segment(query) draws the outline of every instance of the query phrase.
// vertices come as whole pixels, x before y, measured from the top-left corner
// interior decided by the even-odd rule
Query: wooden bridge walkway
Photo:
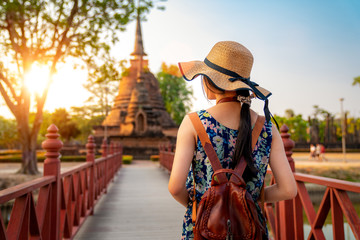
[[[84,239],[88,240],[95,239],[107,240],[108,239],[167,239],[180,239],[183,216],[185,212],[185,208],[176,202],[171,196],[167,187],[169,176],[165,171],[159,168],[159,165],[150,161],[135,161],[130,165],[124,165],[115,178],[114,183],[109,186],[107,194],[103,196],[96,206],[94,211],[94,215],[88,217],[74,239],[80,240]]]

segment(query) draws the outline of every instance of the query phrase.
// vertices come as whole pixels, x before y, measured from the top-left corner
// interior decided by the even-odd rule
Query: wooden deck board
[[[99,239],[103,240],[114,239],[180,239],[181,235],[182,222],[185,209],[172,198],[168,191],[167,185],[169,177],[167,173],[159,168],[156,164],[149,161],[134,161],[134,163],[121,169],[116,178],[114,183],[109,186],[108,193],[96,204],[94,215],[88,218],[78,232],[74,239],[80,240],[85,239]]]

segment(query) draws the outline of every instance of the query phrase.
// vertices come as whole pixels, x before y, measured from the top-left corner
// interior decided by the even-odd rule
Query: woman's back
[[[253,57],[250,51],[239,43],[231,41],[223,41],[214,45],[204,61],[179,62],[180,70],[185,80],[191,81],[200,75],[203,82],[204,91],[208,99],[217,101],[217,105],[207,110],[202,110],[198,112],[206,131],[210,138],[215,151],[225,168],[233,167],[244,160],[248,170],[245,169],[247,182],[246,190],[250,193],[254,200],[258,199],[268,164],[270,164],[276,183],[270,186],[265,187],[265,201],[272,202],[293,198],[296,194],[296,184],[285,154],[283,143],[279,131],[270,123],[271,114],[268,108],[268,98],[272,95],[269,91],[261,87],[250,79]],[[187,208],[183,228],[183,239],[191,239],[192,233],[191,213],[193,196],[192,188],[193,184],[191,165],[195,163],[196,198],[199,202],[204,193],[210,186],[210,182],[213,170],[199,141],[195,130],[189,117],[185,116],[179,128],[177,136],[176,150],[169,183],[169,191],[177,201]],[[257,98],[264,101],[264,113],[266,121],[253,152],[252,150],[252,128],[257,118],[257,114],[250,109],[252,98]],[[258,212],[260,207],[256,205]]]
[[[206,131],[223,168],[232,168],[232,160],[235,149],[235,144],[238,134],[238,130],[235,130],[236,126],[230,124],[236,120],[235,114],[219,108],[212,108],[208,110],[202,110],[198,112],[199,117]],[[248,180],[247,183],[247,190],[251,195],[255,202],[258,200],[261,188],[267,168],[270,152],[272,125],[270,122],[264,124],[254,151],[253,154],[254,165],[258,172],[257,176]],[[210,188],[213,170],[199,139],[197,139],[196,146],[193,158],[195,169],[196,197],[199,203],[206,190]],[[183,227],[183,238],[186,239],[192,238],[192,222],[191,218],[192,208],[192,202],[189,202],[184,218]],[[187,177],[186,186],[190,196],[193,195],[193,182],[194,184],[192,169],[191,169]],[[262,217],[261,211],[259,205],[256,205],[259,217],[261,221],[265,221]],[[215,114],[222,120],[218,121],[212,114]],[[218,104],[224,106],[230,104],[226,103],[227,104]]]
[[[218,104],[206,110],[215,118],[217,122],[218,122],[227,127],[233,129],[238,129],[240,121],[240,117],[239,113],[241,109],[241,105],[237,102],[228,102],[224,103]],[[251,110],[251,112],[250,110],[252,126],[254,125],[257,117],[257,113]]]

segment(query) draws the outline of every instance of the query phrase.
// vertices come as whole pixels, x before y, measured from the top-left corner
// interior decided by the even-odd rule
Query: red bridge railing
[[[294,174],[295,179],[297,183],[298,195],[293,199],[279,202],[275,204],[265,203],[265,212],[271,232],[273,238],[277,240],[293,239],[297,240],[309,239],[324,240],[325,237],[322,229],[326,218],[331,208],[333,239],[340,240],[345,239],[344,230],[344,216],[348,223],[356,240],[360,240],[360,219],[347,193],[348,192],[360,193],[360,183],[356,183],[334,179],[298,173],[295,173],[295,163],[291,156],[294,143],[290,138],[290,134],[288,134],[288,127],[285,125],[280,129],[287,157]],[[316,212],[313,204],[311,200],[307,189],[304,183],[311,183],[327,187],[325,192],[317,212]],[[174,154],[172,151],[166,151],[166,147],[160,147],[160,164],[171,173]],[[311,229],[308,236],[304,236],[304,227],[303,210],[309,222]],[[274,184],[275,180],[273,176],[269,184]],[[270,170],[267,173],[272,174]]]
[[[174,156],[173,147],[171,144],[167,145],[168,146],[163,145],[159,147],[159,158],[160,166],[170,173],[172,169],[173,162]]]
[[[109,148],[105,140],[102,145],[102,157],[95,160],[95,146],[93,137],[89,136],[87,145],[87,158],[86,162],[80,164],[64,172],[60,172],[60,150],[63,144],[59,139],[58,129],[55,125],[51,125],[48,129],[47,139],[41,144],[46,151],[44,165],[44,176],[34,180],[0,191],[0,205],[14,200],[14,202],[7,228],[6,228],[3,220],[0,216],[0,240],[9,240],[18,239],[22,240],[33,239],[51,240],[66,239],[72,239],[75,235],[80,227],[88,216],[93,214],[95,205],[102,195],[106,190],[109,183],[114,177],[117,171],[121,168],[122,158],[122,147],[119,145],[111,144]]]

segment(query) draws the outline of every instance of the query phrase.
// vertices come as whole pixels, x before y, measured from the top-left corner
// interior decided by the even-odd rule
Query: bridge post
[[[122,166],[122,162],[123,152],[123,146],[120,142],[119,145],[119,153],[120,151],[119,160],[119,168],[123,167]]]
[[[112,142],[110,142],[109,153],[111,155],[115,153],[114,148],[114,143]]]
[[[281,135],[285,150],[285,152],[291,168],[294,173],[295,171],[295,163],[293,157],[292,159],[292,154],[293,154],[292,150],[295,146],[295,142],[291,139],[290,138],[291,135],[288,133],[289,129],[287,126],[287,125],[284,124],[280,129]]]
[[[168,143],[167,147],[167,151],[170,152],[172,152],[172,144],[170,143]]]
[[[105,138],[104,137],[103,142],[101,146],[102,150],[102,157],[107,159],[104,162],[104,174],[103,178],[104,182],[103,185],[104,183],[104,193],[107,193],[107,182],[108,176],[107,171],[108,163],[107,165],[108,159],[107,160],[108,152],[108,148],[107,139]]]
[[[60,150],[63,145],[62,141],[58,139],[59,135],[58,132],[58,128],[52,123],[47,130],[46,140],[42,142],[42,148],[46,150],[45,154],[46,158],[44,162],[44,176],[55,176],[55,182],[52,183],[50,195],[51,200],[50,213],[50,221],[47,225],[49,233],[49,239],[59,240],[60,236],[60,207],[61,193],[60,158]]]
[[[102,157],[106,157],[108,154],[107,155],[108,151],[107,153],[108,149],[108,146],[106,138],[104,138],[101,146],[102,152]]]
[[[120,166],[120,162],[119,164],[120,156],[120,144],[116,142],[114,144],[114,152],[116,153],[115,164],[115,171],[116,171],[121,167]],[[115,177],[116,172],[114,174]]]
[[[91,134],[88,138],[88,141],[86,145],[87,150],[86,161],[91,163],[92,165],[90,169],[90,173],[89,196],[89,203],[90,215],[93,215],[94,211],[95,190],[95,149],[96,145],[94,142],[94,138]]]
[[[292,199],[288,200],[282,201],[276,204],[277,207],[276,211],[277,215],[277,222],[276,226],[277,230],[277,239],[283,239],[281,240],[290,239],[297,239],[295,233],[294,222],[296,221],[296,217],[300,217],[294,215],[294,205],[293,207],[295,201]],[[281,135],[285,150],[286,155],[290,166],[292,171],[295,172],[295,166],[294,159],[290,156],[292,156],[292,150],[295,145],[294,141],[290,139],[289,128],[284,124],[280,129]],[[301,216],[302,218],[302,213]]]

